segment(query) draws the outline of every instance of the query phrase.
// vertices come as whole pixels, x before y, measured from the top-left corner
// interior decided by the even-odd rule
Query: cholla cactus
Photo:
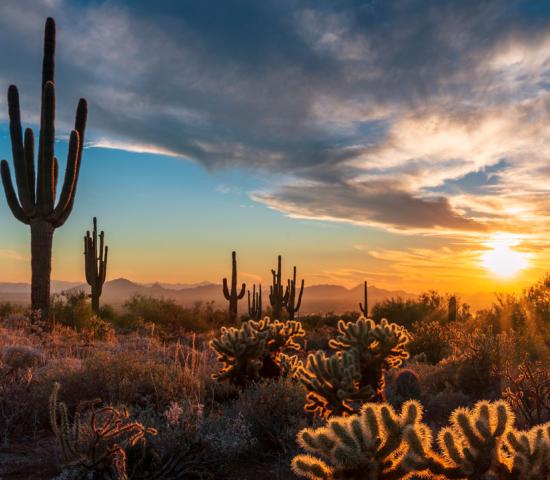
[[[410,448],[407,461],[411,468],[427,469],[433,474],[449,479],[473,480],[484,479],[509,480],[540,480],[550,478],[550,424],[536,427],[529,432],[518,432],[513,428],[514,416],[506,402],[502,401],[491,403],[483,401],[478,403],[473,409],[459,408],[452,413],[450,426],[441,430],[437,439],[442,455],[436,454],[415,436],[415,432],[407,432],[407,438]]]
[[[394,323],[389,323],[386,319],[382,319],[379,325],[372,320],[361,317],[355,322],[345,322],[340,320],[338,324],[339,335],[334,339],[329,341],[329,347],[342,351],[353,351],[356,355],[361,376],[360,383],[364,385],[369,385],[375,390],[378,400],[383,400],[382,394],[384,387],[384,381],[383,370],[387,369],[396,368],[402,365],[403,360],[409,357],[406,346],[410,338],[406,329]]]
[[[416,471],[407,464],[407,443],[404,436],[411,430],[423,445],[429,445],[431,441],[429,428],[421,423],[422,415],[422,407],[417,401],[409,401],[404,404],[400,414],[396,413],[391,406],[384,404],[366,403],[358,414],[346,417],[335,417],[329,420],[326,426],[315,430],[309,429],[302,430],[298,435],[298,443],[309,453],[296,456],[292,462],[292,469],[298,475],[314,480],[331,480],[335,479],[358,480],[393,480],[409,478]]]
[[[224,364],[220,372],[211,376],[215,379],[221,381],[228,379],[234,384],[239,386],[243,386],[251,380],[255,380],[259,378],[259,372],[262,366],[261,359],[266,350],[265,345],[265,340],[259,337],[256,330],[252,328],[250,322],[244,322],[241,328],[229,327],[231,328],[222,327],[220,337],[215,339],[210,342],[210,346],[217,354],[217,359]]]
[[[373,399],[375,393],[369,385],[360,387],[360,374],[357,361],[354,353],[350,352],[343,353],[339,352],[328,358],[323,351],[318,351],[314,354],[309,354],[306,367],[298,370],[298,377],[308,390],[306,411],[316,413],[320,416],[339,415],[348,415],[354,413],[357,408],[356,402],[362,403]]]
[[[519,432],[512,430],[508,432],[504,446],[511,454],[505,461],[509,471],[508,478],[512,480],[527,480],[546,479],[550,478],[550,423],[534,427],[528,432]]]
[[[241,328],[222,328],[220,337],[211,341],[210,346],[217,354],[218,358],[224,365],[220,373],[212,375],[215,380],[229,380],[234,384],[241,387],[252,381],[262,378],[273,378],[288,374],[288,369],[295,370],[300,366],[297,359],[289,360],[293,357],[285,357],[283,366],[281,356],[284,350],[300,350],[300,345],[295,341],[300,337],[306,335],[300,322],[293,321],[281,322],[267,317],[259,321],[252,321],[244,322]]]
[[[309,391],[306,410],[315,412],[322,416],[337,414],[341,415],[355,413],[361,404],[366,401],[383,401],[384,377],[384,370],[399,367],[408,356],[405,347],[409,339],[406,329],[383,319],[379,325],[372,320],[362,317],[353,323],[340,321],[338,325],[339,334],[336,339],[329,340],[329,347],[339,350],[337,354],[327,359],[322,351],[309,356],[306,367],[299,370],[299,377]]]
[[[295,355],[289,355],[282,353],[278,356],[278,363],[280,370],[280,376],[287,378],[293,378],[297,377],[299,371],[303,366],[303,362]]]
[[[51,427],[61,449],[62,460],[65,466],[73,469],[78,478],[90,478],[95,475],[104,475],[100,478],[111,478],[115,480],[127,480],[126,465],[126,449],[136,446],[140,442],[145,443],[148,436],[158,434],[154,428],[146,428],[141,423],[130,421],[127,409],[119,410],[112,407],[104,407],[97,410],[92,406],[90,414],[85,423],[79,412],[76,412],[72,423],[70,423],[67,406],[63,403],[58,401],[59,384],[55,383],[50,399],[50,419]]]

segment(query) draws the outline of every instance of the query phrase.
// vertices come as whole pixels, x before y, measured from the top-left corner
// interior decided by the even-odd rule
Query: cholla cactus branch
[[[429,445],[430,440],[429,429],[421,423],[422,417],[422,408],[417,402],[411,401],[404,404],[400,414],[396,413],[390,405],[382,404],[366,403],[358,414],[346,417],[337,417],[330,419],[324,427],[315,430],[311,429],[302,430],[298,435],[298,443],[309,454],[296,456],[292,462],[293,471],[298,475],[314,480],[331,480],[335,479],[358,480],[370,479],[377,480],[408,479],[416,471],[407,462],[407,444],[404,436],[411,431],[415,431],[415,437],[424,445]]]

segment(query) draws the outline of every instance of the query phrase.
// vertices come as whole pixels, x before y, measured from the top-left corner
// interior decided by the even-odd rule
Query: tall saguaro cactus
[[[236,321],[238,309],[238,301],[244,297],[246,289],[246,283],[242,284],[240,292],[237,291],[237,267],[236,252],[232,251],[232,267],[231,286],[231,290],[229,290],[228,285],[227,278],[223,278],[223,292],[225,299],[229,301],[228,319],[230,323],[235,323]]]
[[[20,117],[19,94],[16,86],[11,85],[8,90],[8,100],[10,131],[17,193],[14,188],[8,162],[4,159],[1,164],[1,176],[8,204],[15,218],[31,228],[31,260],[32,276],[31,301],[33,310],[40,310],[43,319],[49,319],[51,261],[54,230],[62,226],[68,218],[73,208],[81,161],[87,115],[87,101],[81,98],[77,106],[75,125],[70,135],[67,164],[63,185],[57,204],[58,162],[54,154],[55,132],[55,86],[54,82],[55,24],[53,18],[48,18],[45,27],[45,34],[42,79],[42,97],[37,169],[35,174],[34,145],[34,135],[30,127],[26,129],[23,137]]]
[[[270,286],[270,293],[269,298],[272,309],[272,319],[280,319],[283,307],[285,307],[287,303],[289,295],[288,287],[286,291],[282,283],[282,259],[280,255],[278,257],[278,264],[277,271],[272,269],[272,286]]]
[[[261,282],[256,293],[256,285],[253,285],[252,296],[250,290],[248,292],[248,311],[250,319],[255,320],[261,320],[262,316],[262,293]]]
[[[367,281],[364,281],[364,301],[362,304],[360,301],[359,306],[360,310],[363,315],[363,316],[368,317],[368,310],[369,312],[368,303],[368,286]]]
[[[296,284],[297,270],[294,265],[293,272],[293,278],[288,280],[287,288],[288,294],[288,298],[286,304],[286,309],[288,313],[288,320],[294,320],[296,312],[300,310],[302,298],[304,287],[304,279],[302,279],[299,294],[296,302]]]
[[[97,227],[97,220],[95,216],[93,219],[93,231],[91,236],[88,230],[84,239],[85,273],[87,282],[91,287],[91,292],[92,308],[95,313],[99,313],[99,300],[102,293],[103,285],[105,281],[107,268],[108,248],[105,244],[103,230],[98,236]]]

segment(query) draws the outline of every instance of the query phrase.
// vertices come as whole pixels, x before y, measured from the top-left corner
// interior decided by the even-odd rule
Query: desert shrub
[[[216,352],[218,359],[223,365],[219,373],[213,375],[213,378],[220,381],[227,380],[239,387],[243,387],[254,381],[264,378],[275,378],[294,375],[300,364],[297,358],[287,356],[284,352],[290,350],[299,351],[301,347],[296,341],[305,334],[300,322],[294,321],[283,322],[266,317],[259,321],[250,320],[244,323],[240,328],[230,327],[222,327],[220,336],[210,342],[211,349]]]
[[[408,345],[408,351],[413,359],[421,357],[430,363],[435,364],[448,356],[451,352],[449,327],[436,321],[422,321],[413,323],[411,334],[411,339]]]
[[[86,328],[90,326],[94,317],[89,300],[88,294],[81,290],[69,290],[52,296],[51,312],[54,323],[78,329]]]
[[[455,296],[446,296],[442,295],[436,291],[430,290],[419,295],[417,299],[404,299],[400,297],[393,297],[382,301],[375,304],[371,311],[371,317],[378,322],[383,318],[387,319],[410,330],[413,329],[414,324],[424,322],[436,322],[441,324],[448,323],[449,319],[449,302],[453,301],[456,302],[456,315],[453,315],[457,322],[463,323],[471,319],[470,306],[462,302]]]
[[[502,375],[505,381],[506,385],[503,395],[524,424],[531,427],[544,422],[550,421],[550,372],[549,365],[541,362],[533,362],[526,359],[516,368],[509,365],[503,370]]]
[[[404,400],[416,399],[420,399],[421,393],[421,389],[419,376],[411,369],[401,369],[394,378],[394,384],[396,395]]]
[[[145,323],[155,325],[163,336],[174,337],[184,334],[189,331],[204,332],[221,324],[222,320],[226,316],[225,312],[215,310],[212,303],[196,302],[193,307],[187,308],[177,304],[175,300],[141,295],[137,294],[130,298],[124,305],[126,314],[121,316],[117,321],[119,326],[130,329],[136,329]]]
[[[384,371],[399,367],[408,356],[406,346],[409,337],[405,329],[384,319],[377,325],[373,320],[362,317],[354,323],[341,321],[338,326],[338,336],[330,340],[329,346],[338,351],[329,358],[322,350],[308,356],[307,365],[298,369],[298,377],[308,391],[306,410],[324,416],[335,414],[353,414],[363,401],[382,400],[384,388]]]
[[[239,393],[239,397],[225,410],[231,412],[241,412],[249,423],[252,435],[256,438],[262,454],[286,453],[294,448],[294,439],[299,429],[306,426],[307,420],[304,416],[303,411],[305,403],[305,389],[299,382],[286,378],[280,378],[255,384]]]

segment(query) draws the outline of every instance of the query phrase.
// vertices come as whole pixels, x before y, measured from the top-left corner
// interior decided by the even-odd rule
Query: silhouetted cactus
[[[284,288],[282,281],[282,259],[280,255],[278,257],[278,264],[277,271],[272,269],[272,286],[270,286],[270,293],[269,298],[271,306],[271,317],[274,319],[280,319],[281,317],[282,310],[287,304],[289,296],[289,290]]]
[[[358,414],[347,417],[335,417],[329,420],[325,427],[314,429],[304,429],[298,433],[298,444],[309,453],[296,456],[292,462],[292,469],[298,475],[314,480],[393,480],[410,478],[413,472],[407,461],[407,444],[404,438],[407,432],[414,431],[417,439],[422,439],[424,445],[429,445],[430,439],[429,429],[422,423],[422,406],[415,401],[411,401],[404,404],[399,415],[391,406],[384,404],[365,403]]]
[[[250,319],[256,320],[260,320],[262,317],[262,293],[261,282],[256,293],[256,285],[253,285],[252,296],[250,290],[248,292],[248,312]]]
[[[287,288],[288,294],[288,298],[285,306],[288,313],[289,320],[294,320],[296,313],[300,310],[302,298],[304,287],[304,279],[301,280],[301,285],[297,301],[296,300],[296,283],[297,271],[294,265],[293,272],[293,278],[288,280]]]
[[[349,414],[357,411],[361,403],[368,401],[383,401],[384,379],[384,371],[401,366],[403,359],[408,358],[408,353],[405,348],[409,338],[406,330],[398,325],[389,323],[384,318],[379,325],[372,320],[362,317],[353,323],[340,321],[338,325],[339,336],[329,341],[329,347],[339,350],[337,354],[327,359],[323,352],[309,355],[306,366],[300,370],[298,376],[309,392],[306,410],[316,412],[323,417],[333,414]]]
[[[74,129],[70,135],[67,164],[63,186],[56,206],[58,174],[58,163],[54,153],[55,135],[55,87],[54,83],[55,25],[53,18],[48,18],[45,27],[44,52],[42,76],[42,98],[37,173],[35,175],[34,146],[34,135],[30,128],[25,129],[24,139],[22,133],[18,89],[12,84],[8,90],[8,98],[10,133],[17,191],[14,188],[8,162],[4,159],[1,164],[1,176],[8,204],[16,219],[30,226],[31,234],[31,264],[32,274],[31,301],[33,310],[39,310],[44,320],[49,320],[52,246],[54,230],[65,223],[71,213],[74,203],[81,162],[87,114],[87,104],[85,99],[80,99],[77,109]]]
[[[493,403],[481,401],[472,409],[460,408],[454,411],[451,417],[451,425],[441,430],[438,436],[438,442],[442,454],[435,453],[425,442],[419,441],[414,432],[407,432],[407,440],[409,444],[408,465],[417,469],[426,469],[433,474],[449,479],[473,480],[484,479],[509,480],[523,480],[548,479],[550,475],[550,423],[533,428],[530,432],[518,432],[513,428],[514,417],[507,403],[501,400]]]
[[[218,360],[224,363],[221,371],[212,377],[217,380],[228,380],[235,385],[242,387],[253,381],[263,378],[274,378],[288,374],[289,370],[296,369],[300,366],[296,358],[286,356],[282,357],[283,352],[287,350],[298,350],[302,347],[295,341],[306,334],[299,322],[291,321],[286,322],[272,321],[267,317],[259,321],[250,320],[246,322],[239,328],[222,328],[220,337],[210,341],[210,347],[216,352]]]
[[[230,291],[228,287],[228,283],[226,278],[223,279],[223,292],[225,299],[229,301],[228,318],[229,322],[233,324],[236,322],[238,310],[238,301],[244,297],[246,289],[246,283],[242,284],[240,292],[237,289],[237,267],[236,252],[232,251],[232,264],[231,287]]]
[[[451,323],[455,322],[457,319],[457,300],[455,296],[451,296],[449,299],[448,304],[448,322]]]
[[[108,255],[108,248],[105,244],[103,230],[98,236],[97,229],[97,220],[95,216],[93,219],[93,231],[91,235],[87,230],[84,240],[85,274],[87,283],[91,286],[91,299],[93,311],[98,314],[100,309],[99,302],[106,276]]]
[[[359,302],[359,308],[363,316],[368,317],[369,308],[368,305],[368,286],[367,281],[364,281],[364,298],[363,303]]]

